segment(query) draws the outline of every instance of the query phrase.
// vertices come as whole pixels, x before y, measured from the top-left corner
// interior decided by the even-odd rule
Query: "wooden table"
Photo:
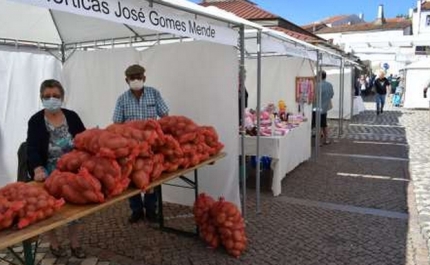
[[[0,232],[0,249],[4,249],[19,243],[24,242],[39,235],[64,225],[70,222],[89,215],[104,209],[116,203],[129,198],[142,192],[141,190],[134,188],[129,188],[119,196],[112,198],[101,204],[82,205],[66,204],[57,212],[51,217],[47,219],[31,225],[21,230],[9,229]],[[191,172],[195,171],[195,179],[193,183],[191,180],[185,181],[196,185],[196,195],[198,194],[197,171],[200,168],[212,164],[226,156],[226,153],[221,153],[214,156],[196,166],[186,169],[180,170],[170,173],[166,173],[149,185],[147,189],[159,188],[158,196],[159,195],[158,205],[161,216],[160,227],[164,228],[164,221],[162,217],[162,208],[161,185],[176,178],[180,177],[185,180],[184,175]],[[25,264],[33,264],[34,260],[30,263],[25,262]],[[25,244],[23,248],[27,248]]]

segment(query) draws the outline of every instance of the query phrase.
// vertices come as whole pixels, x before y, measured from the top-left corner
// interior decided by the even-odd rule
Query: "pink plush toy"
[[[262,111],[260,116],[261,120],[270,120],[270,113],[266,111]]]
[[[249,110],[245,110],[245,128],[250,128],[254,127],[254,123],[255,115],[250,112]]]

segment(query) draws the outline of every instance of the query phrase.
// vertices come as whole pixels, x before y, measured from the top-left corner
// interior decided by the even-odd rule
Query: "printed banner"
[[[154,3],[152,9],[149,5],[149,2],[145,1],[94,0],[93,0],[9,0],[16,2],[62,11],[79,15],[98,18],[128,25],[145,28],[165,33],[171,33],[180,36],[209,41],[233,46],[237,46],[238,33],[230,28],[211,24],[203,19],[195,18],[196,16],[192,14],[186,15],[180,15],[172,14],[173,8],[165,7]]]

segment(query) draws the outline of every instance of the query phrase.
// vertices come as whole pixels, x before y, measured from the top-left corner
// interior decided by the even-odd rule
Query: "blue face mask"
[[[60,109],[62,104],[62,100],[57,98],[52,97],[48,99],[42,99],[42,104],[45,109],[51,112],[55,112],[59,110]]]

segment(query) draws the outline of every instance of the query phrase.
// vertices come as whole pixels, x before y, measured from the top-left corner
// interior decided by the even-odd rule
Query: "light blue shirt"
[[[168,114],[169,110],[159,91],[154,88],[145,86],[142,94],[139,99],[134,95],[130,89],[125,92],[118,98],[115,109],[113,117],[113,122],[118,123],[123,123],[127,121],[138,120],[156,119],[160,117],[164,116]]]
[[[326,114],[328,111],[330,103],[330,101],[333,97],[334,96],[334,92],[332,84],[324,80],[322,80],[320,84],[321,92],[321,112],[322,114]]]

